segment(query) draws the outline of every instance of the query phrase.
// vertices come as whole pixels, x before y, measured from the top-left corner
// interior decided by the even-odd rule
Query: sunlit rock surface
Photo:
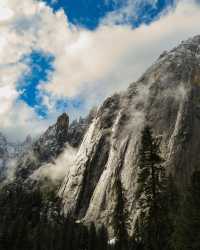
[[[117,175],[119,173],[127,203],[128,214],[127,221],[129,233],[133,233],[134,222],[137,215],[137,201],[136,197],[137,185],[138,150],[141,139],[141,131],[146,124],[151,126],[155,137],[158,137],[161,142],[160,146],[162,155],[165,160],[166,170],[174,175],[178,186],[181,190],[188,182],[192,172],[200,166],[200,154],[199,154],[200,142],[200,36],[197,36],[182,43],[171,51],[163,53],[159,58],[146,72],[137,82],[131,84],[129,88],[124,93],[116,94],[108,98],[99,109],[83,140],[76,158],[75,162],[67,174],[63,183],[59,191],[59,195],[63,201],[63,210],[66,215],[71,214],[87,223],[93,221],[97,224],[105,224],[108,228],[111,234],[113,233],[113,214],[116,204],[116,192],[114,187]]]

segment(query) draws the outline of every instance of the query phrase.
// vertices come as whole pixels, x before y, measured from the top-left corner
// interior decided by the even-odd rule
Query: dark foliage
[[[151,129],[148,126],[144,128],[142,135],[142,139],[140,151],[139,174],[138,180],[139,186],[139,204],[138,208],[140,211],[140,215],[136,224],[136,240],[142,245],[144,250],[152,250],[169,249],[168,246],[170,230],[169,228],[170,222],[169,214],[170,204],[170,194],[168,188],[168,179],[165,174],[165,170],[163,166],[163,160],[160,155],[159,146],[158,142],[152,135]]]
[[[116,207],[114,213],[114,222],[115,236],[117,240],[116,249],[119,250],[126,250],[128,247],[128,235],[126,229],[126,218],[125,201],[125,197],[124,199],[122,184],[120,178],[118,177],[115,184],[116,192],[117,196],[117,200]]]
[[[188,188],[187,192],[179,209],[178,210],[177,216],[175,219],[175,224],[174,231],[171,244],[173,250],[196,250],[200,249],[200,172],[196,171],[192,176],[190,185]]]
[[[200,250],[200,172],[196,171],[192,176],[190,185],[184,196],[180,196],[172,176],[166,177],[163,160],[160,156],[158,141],[153,138],[150,127],[146,127],[143,132],[140,153],[139,171],[138,180],[139,185],[137,194],[139,215],[135,225],[135,231],[132,240],[128,234],[128,229],[125,191],[121,179],[121,171],[128,142],[125,145],[121,155],[119,165],[116,171],[114,187],[116,195],[116,205],[113,218],[113,225],[115,233],[115,244],[109,244],[108,234],[106,228],[102,226],[97,228],[92,224],[86,226],[72,218],[65,218],[61,213],[61,207],[60,200],[56,197],[54,189],[47,188],[45,189],[31,189],[27,186],[15,183],[5,186],[0,191],[0,250],[162,250]]]
[[[3,250],[95,250],[104,250],[108,249],[108,241],[106,229],[102,227],[97,230],[93,224],[89,228],[77,223],[72,219],[68,218],[69,219],[64,218],[60,213],[60,205],[58,200],[52,195],[48,195],[51,199],[46,200],[41,192],[37,190],[29,192],[17,185],[12,185],[1,190],[0,197],[0,249]]]

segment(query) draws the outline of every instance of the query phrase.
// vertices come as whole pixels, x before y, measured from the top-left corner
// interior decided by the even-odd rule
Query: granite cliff
[[[158,59],[144,74],[137,82],[132,83],[126,91],[122,93],[116,94],[106,99],[99,109],[84,138],[77,154],[74,165],[68,170],[64,181],[59,191],[59,195],[63,203],[63,210],[65,215],[69,214],[86,223],[93,222],[106,225],[109,229],[110,233],[113,234],[113,215],[116,204],[116,191],[114,185],[118,174],[123,186],[125,200],[127,201],[126,207],[128,211],[127,218],[128,230],[131,235],[133,232],[134,222],[137,216],[137,203],[136,194],[137,188],[138,154],[138,150],[141,140],[141,132],[145,125],[149,125],[153,131],[153,135],[160,140],[160,146],[161,154],[165,162],[166,172],[172,173],[180,190],[182,190],[187,185],[194,170],[199,169],[200,163],[200,157],[199,153],[200,143],[199,137],[200,133],[200,36],[195,37],[183,42],[177,47],[166,53],[163,53]]]

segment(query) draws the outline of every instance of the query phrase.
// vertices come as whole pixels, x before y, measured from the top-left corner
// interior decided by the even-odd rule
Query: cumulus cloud
[[[85,94],[88,99],[88,95],[97,100],[110,94],[114,91],[123,89],[131,82],[137,79],[156,58],[161,54],[163,50],[170,49],[182,40],[199,33],[200,9],[199,5],[194,1],[181,1],[176,8],[172,10],[149,25],[143,25],[138,28],[134,29],[127,25],[100,25],[98,29],[94,31],[79,30],[78,34],[71,46],[67,46],[66,54],[68,59],[63,68],[63,77],[66,81],[61,80],[57,81],[56,73],[46,87],[47,90],[60,95],[73,96],[80,92]],[[57,65],[60,69],[62,68]]]
[[[5,112],[2,114],[0,114],[1,125],[1,130],[7,137],[10,141],[16,140],[20,141],[24,140],[25,135],[31,134],[33,136],[37,136],[42,132],[46,130],[49,125],[49,122],[53,123],[53,117],[52,119],[50,118],[47,120],[38,117],[33,108],[31,108],[25,103],[21,101],[18,101],[11,105],[12,106],[7,106]]]
[[[0,129],[16,138],[30,131],[38,133],[56,116],[55,106],[56,100],[60,98],[72,98],[79,97],[85,101],[87,107],[100,103],[106,96],[112,93],[126,88],[128,84],[136,80],[155,59],[161,54],[163,50],[170,49],[182,40],[199,33],[200,13],[200,7],[195,0],[187,0],[179,1],[176,7],[165,13],[156,20],[148,25],[143,25],[134,29],[127,24],[116,25],[113,18],[116,13],[112,13],[104,19],[96,30],[92,31],[70,24],[63,10],[55,12],[43,2],[34,0],[1,0],[0,5],[0,103],[0,118],[1,120]],[[38,117],[33,109],[22,102],[18,102],[19,93],[16,87],[20,76],[29,69],[21,60],[25,55],[29,54],[33,50],[40,50],[46,53],[50,53],[55,57],[54,66],[55,71],[50,75],[47,83],[39,83],[40,95],[43,96],[43,102],[49,109],[51,116],[45,121]],[[128,16],[133,2],[138,6],[140,1],[133,1],[127,0],[128,5],[121,9],[118,17]],[[152,5],[156,1],[150,0]],[[16,133],[17,129],[21,132]]]

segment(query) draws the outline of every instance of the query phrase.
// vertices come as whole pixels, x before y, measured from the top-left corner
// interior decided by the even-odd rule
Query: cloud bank
[[[116,13],[111,13],[103,19],[97,29],[90,31],[84,28],[70,24],[63,10],[55,12],[43,2],[34,0],[1,0],[0,5],[0,121],[0,130],[13,139],[23,139],[29,133],[37,135],[59,114],[55,107],[56,100],[68,98],[68,99],[79,98],[85,103],[84,112],[92,106],[98,104],[107,96],[113,93],[124,89],[144,72],[164,50],[169,50],[183,40],[200,33],[200,6],[195,0],[187,0],[179,1],[175,7],[166,11],[156,20],[147,25],[144,24],[134,29],[128,24],[116,25],[116,18],[126,18],[130,15],[133,1],[129,0],[126,6]],[[43,119],[36,114],[35,110],[20,99],[20,93],[17,89],[20,77],[31,69],[22,61],[23,57],[30,53],[34,50],[38,50],[54,55],[54,72],[48,76],[48,82],[39,82],[39,91],[42,103],[49,111],[47,119]],[[69,108],[65,110],[75,116],[81,113],[82,109]],[[136,1],[138,6],[140,1]],[[156,1],[151,1],[153,5]]]

